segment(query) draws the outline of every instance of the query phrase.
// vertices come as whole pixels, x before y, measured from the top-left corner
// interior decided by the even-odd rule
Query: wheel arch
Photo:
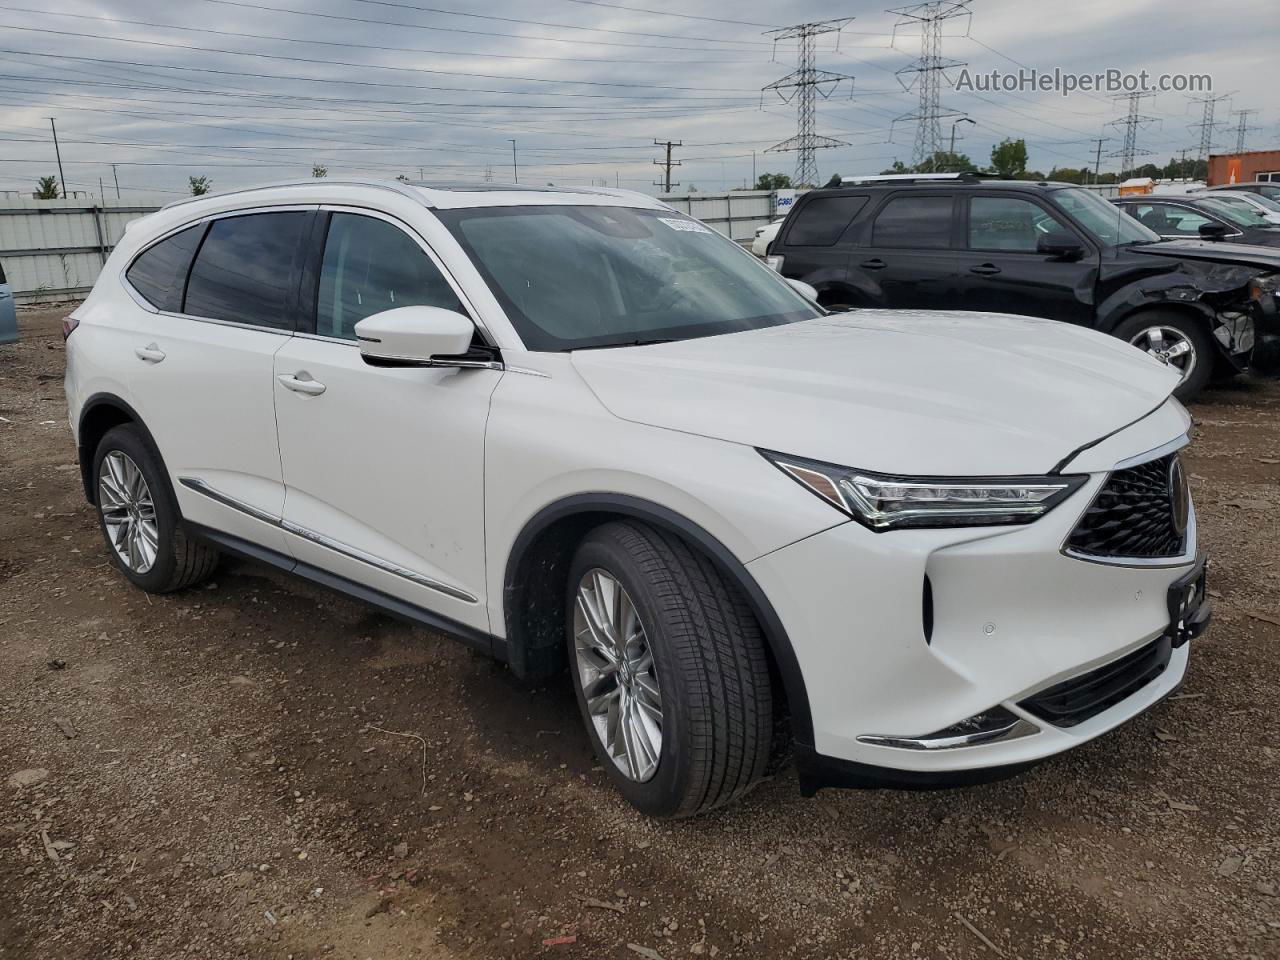
[[[726,578],[742,591],[764,634],[790,716],[793,737],[804,745],[813,743],[812,715],[799,662],[785,629],[767,596],[741,561],[711,533],[679,513],[654,502],[623,494],[593,493],[568,496],[543,508],[524,525],[508,556],[504,575],[503,600],[508,662],[516,676],[533,679],[552,675],[563,665],[566,580],[575,547],[592,528],[614,519],[638,519],[679,537],[714,561]]]
[[[81,407],[76,435],[77,441],[77,454],[85,496],[88,503],[96,505],[96,486],[93,475],[93,459],[102,437],[114,427],[128,424],[136,427],[142,433],[145,443],[159,456],[154,439],[142,419],[130,404],[118,396],[110,393],[97,393],[88,398]]]

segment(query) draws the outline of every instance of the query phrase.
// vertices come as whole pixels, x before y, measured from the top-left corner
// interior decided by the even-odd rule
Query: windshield
[[[1118,207],[1092,192],[1078,188],[1064,188],[1050,192],[1049,197],[1068,213],[1074,217],[1100,242],[1106,245],[1118,245],[1134,243],[1159,242],[1160,236],[1124,212]]]
[[[1255,207],[1245,200],[1232,197],[1216,197],[1199,200],[1200,205],[1220,215],[1225,219],[1238,226],[1253,227],[1263,227],[1271,225],[1270,221]]]
[[[1257,187],[1260,195],[1272,200],[1280,201],[1280,185],[1265,185]]]
[[[694,338],[796,322],[820,316],[823,312],[730,240],[707,227],[674,211],[595,206],[547,206],[444,209],[436,213],[471,257],[530,351],[556,351]]]
[[[1280,200],[1274,199],[1266,195],[1240,192],[1239,198],[1248,203],[1274,213],[1280,213]],[[1218,191],[1213,193],[1213,199],[1238,199],[1236,194],[1223,191]],[[1280,190],[1277,190],[1277,197],[1280,197]]]

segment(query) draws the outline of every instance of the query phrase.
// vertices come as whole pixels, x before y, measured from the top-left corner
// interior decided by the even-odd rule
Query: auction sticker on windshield
[[[713,231],[702,224],[692,220],[671,218],[658,218],[661,222],[678,231],[704,233],[712,233]]]

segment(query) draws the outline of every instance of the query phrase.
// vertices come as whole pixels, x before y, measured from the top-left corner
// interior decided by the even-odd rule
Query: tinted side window
[[[292,329],[290,306],[295,262],[300,246],[300,238],[311,214],[299,211],[238,216],[213,221],[192,268],[182,312],[192,315],[280,329]]]
[[[414,240],[396,226],[380,219],[352,214],[334,213],[331,219],[320,273],[316,331],[319,335],[355,339],[354,326],[358,321],[378,312],[411,305],[427,305],[461,312],[465,310],[441,273]]]
[[[970,249],[1035,253],[1039,236],[1054,232],[1071,232],[1037,204],[1029,200],[1015,197],[973,197],[970,202],[968,233],[968,245]]]
[[[0,264],[0,284],[4,284],[7,283],[3,267],[3,264]]]
[[[158,310],[180,312],[184,287],[191,262],[207,225],[202,223],[173,235],[151,247],[137,257],[125,274],[129,282],[139,294]]]
[[[802,246],[828,246],[834,244],[869,199],[865,196],[819,197],[806,204],[798,211],[797,220],[790,228],[787,235],[787,244]]]
[[[1185,208],[1170,204],[1147,203],[1127,205],[1126,211],[1148,227],[1161,235],[1181,235],[1196,237],[1200,226],[1215,223],[1210,218]]]
[[[881,211],[876,220],[873,233],[873,246],[913,248],[948,248],[951,244],[953,200],[949,197],[924,197],[900,196],[892,199]]]

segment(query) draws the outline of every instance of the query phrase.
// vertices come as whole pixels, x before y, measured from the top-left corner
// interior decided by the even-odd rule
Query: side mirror
[[[794,289],[807,299],[816,303],[818,299],[818,291],[810,285],[797,279],[787,278],[787,283],[791,285]]]
[[[1202,225],[1198,228],[1198,232],[1201,239],[1208,241],[1220,241],[1227,235],[1227,229],[1224,225],[1215,223],[1207,223]]]
[[[1078,260],[1084,255],[1085,251],[1077,238],[1068,231],[1055,231],[1038,236],[1036,250],[1038,254],[1062,260]]]
[[[463,314],[440,308],[420,305],[396,308],[371,315],[357,322],[354,329],[363,360],[371,365],[389,367],[413,367],[474,365],[459,362],[468,351],[475,331],[473,322]]]

